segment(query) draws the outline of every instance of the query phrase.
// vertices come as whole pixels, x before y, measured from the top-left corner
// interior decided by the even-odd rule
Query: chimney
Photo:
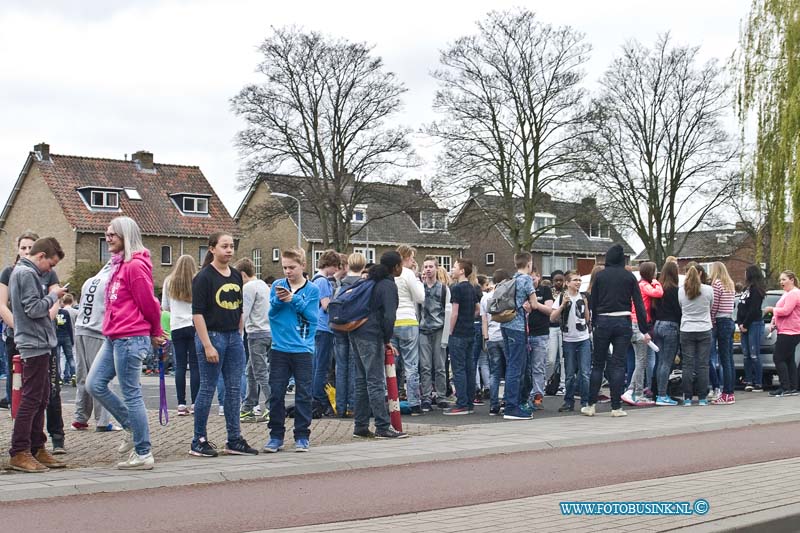
[[[41,161],[49,161],[50,159],[49,144],[43,142],[34,146],[34,151]]]
[[[407,181],[407,186],[413,189],[414,191],[418,193],[422,191],[422,184],[420,179],[410,179],[408,180]]]
[[[597,201],[595,197],[591,196],[583,198],[582,197],[581,202],[580,202],[582,206],[587,207],[597,208]]]
[[[138,165],[141,170],[154,170],[153,159],[153,154],[150,152],[141,150],[134,153],[131,158]]]
[[[472,186],[469,191],[470,195],[470,198],[472,198],[483,195],[484,193],[484,188],[481,186]]]

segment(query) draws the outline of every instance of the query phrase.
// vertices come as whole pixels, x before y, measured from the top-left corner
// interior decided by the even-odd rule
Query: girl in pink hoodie
[[[94,362],[87,378],[87,388],[90,394],[115,417],[125,430],[125,439],[117,451],[122,454],[129,453],[128,459],[116,465],[121,469],[148,470],[153,468],[154,461],[151,451],[148,422],[140,382],[143,362],[154,346],[162,346],[166,340],[160,321],[160,305],[155,296],[149,251],[144,247],[138,225],[130,217],[119,217],[112,220],[106,232],[106,239],[112,258],[112,271],[105,291],[105,312],[102,329],[106,339]],[[121,399],[109,389],[108,384],[116,375],[124,398]]]
[[[773,314],[773,321],[769,328],[777,328],[778,333],[773,355],[773,360],[780,379],[780,387],[771,392],[769,396],[798,395],[798,377],[794,354],[797,346],[800,341],[800,291],[796,275],[790,271],[785,271],[780,274],[779,282],[785,292],[774,307],[766,307],[765,312]]]

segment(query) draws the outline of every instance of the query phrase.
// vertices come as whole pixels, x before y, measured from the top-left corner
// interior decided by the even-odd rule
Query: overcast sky
[[[438,51],[459,36],[474,33],[475,23],[490,9],[523,6],[535,11],[542,21],[558,25],[568,24],[585,33],[593,49],[586,82],[591,89],[623,42],[631,37],[650,44],[660,32],[670,31],[677,43],[701,45],[701,57],[726,60],[736,48],[740,23],[747,15],[750,0],[716,0],[659,2],[623,1],[495,1],[311,2],[148,0],[1,0],[0,5],[0,198],[5,202],[31,148],[41,140],[50,143],[52,153],[121,159],[142,148],[154,153],[155,162],[199,165],[232,214],[244,195],[234,185],[240,162],[232,139],[242,124],[230,111],[229,101],[245,84],[259,80],[254,70],[259,60],[256,48],[271,32],[271,27],[292,24],[375,45],[375,51],[409,88],[400,122],[416,130],[434,118],[431,108],[435,85],[428,73],[437,66]],[[433,151],[423,137],[416,137],[422,155],[430,159]],[[431,166],[409,173],[409,178],[429,176]]]

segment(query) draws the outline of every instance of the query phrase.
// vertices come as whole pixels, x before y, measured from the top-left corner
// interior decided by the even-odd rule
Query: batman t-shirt
[[[224,276],[210,264],[201,269],[192,282],[192,313],[203,315],[208,331],[214,331],[225,332],[239,329],[243,298],[242,288],[243,284],[241,273],[235,269],[231,267],[229,276]]]

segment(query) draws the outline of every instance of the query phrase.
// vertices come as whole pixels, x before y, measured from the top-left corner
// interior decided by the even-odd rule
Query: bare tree
[[[695,231],[722,205],[729,202],[738,177],[728,168],[736,153],[735,147],[722,124],[723,115],[731,106],[728,87],[716,62],[710,61],[701,66],[697,65],[698,47],[671,46],[669,34],[660,36],[652,50],[635,41],[623,45],[621,56],[614,59],[602,79],[600,93],[592,103],[591,122],[594,128],[586,168],[588,177],[595,186],[606,213],[618,224],[636,234],[642,241],[650,258],[660,264],[668,255],[679,255],[684,239],[677,243],[676,234]]]
[[[516,251],[531,249],[533,241],[551,226],[534,228],[534,217],[541,202],[543,189],[563,183],[574,176],[580,156],[577,141],[581,137],[584,115],[581,105],[584,95],[580,85],[584,75],[582,67],[587,60],[591,48],[582,34],[567,26],[558,28],[539,22],[531,11],[520,9],[490,12],[486,19],[477,23],[478,33],[460,38],[440,54],[441,67],[432,74],[439,84],[433,108],[444,117],[428,127],[428,133],[443,141],[443,150],[439,160],[440,180],[449,190],[463,191],[476,185],[502,196],[501,208],[490,214],[493,224],[507,228]]]
[[[248,126],[237,135],[237,143],[246,161],[239,184],[246,188],[252,186],[262,172],[276,173],[303,199],[303,209],[312,212],[320,221],[325,245],[344,250],[352,233],[351,220],[354,207],[364,201],[367,179],[389,179],[388,173],[393,169],[410,164],[413,155],[408,138],[409,129],[388,126],[387,122],[402,108],[401,96],[406,90],[393,73],[385,71],[381,58],[372,56],[372,47],[291,27],[278,29],[258,48],[264,57],[257,70],[264,76],[264,82],[246,86],[231,101],[233,111],[244,119]]]

